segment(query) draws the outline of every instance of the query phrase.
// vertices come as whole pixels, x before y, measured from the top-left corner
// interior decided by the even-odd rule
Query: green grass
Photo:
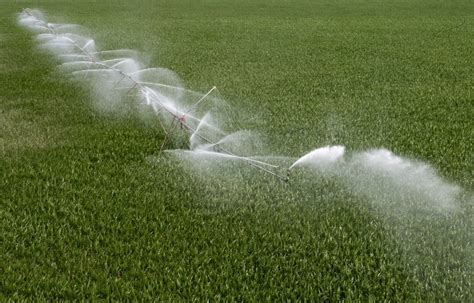
[[[474,5],[471,1],[259,1],[82,1],[46,1],[2,3],[0,10],[0,83],[2,168],[0,220],[0,299],[116,299],[205,300],[308,300],[472,301],[472,200],[473,178],[472,144]],[[444,179],[464,187],[465,194],[456,213],[408,213],[402,216],[391,216],[332,180],[323,180],[302,171],[288,186],[246,168],[228,168],[217,175],[206,175],[158,151],[164,134],[132,113],[118,115],[96,112],[89,91],[63,77],[55,69],[55,60],[38,50],[31,34],[17,26],[15,16],[24,6],[46,11],[48,20],[85,25],[101,49],[134,48],[149,56],[149,66],[163,66],[176,71],[190,88],[203,91],[216,84],[224,98],[241,111],[247,112],[238,123],[244,128],[264,132],[275,154],[298,156],[320,145],[345,144],[350,151],[381,147],[431,164]]]

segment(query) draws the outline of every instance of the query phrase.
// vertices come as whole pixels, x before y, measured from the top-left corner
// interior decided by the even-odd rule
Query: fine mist
[[[295,169],[300,166],[311,170],[323,176],[334,177],[347,187],[354,194],[367,198],[373,203],[384,208],[386,212],[400,213],[410,210],[429,210],[440,211],[455,210],[457,203],[457,199],[461,192],[460,187],[449,183],[438,176],[433,168],[426,163],[406,159],[396,155],[386,149],[377,149],[345,155],[343,146],[327,146],[315,150],[297,160],[289,169]]]
[[[348,160],[345,166],[345,170],[340,172],[344,181],[351,189],[355,193],[366,196],[373,201],[382,201],[392,212],[402,212],[407,209],[416,210],[432,210],[439,211],[452,210],[456,208],[457,198],[460,193],[460,188],[444,180],[436,174],[435,170],[427,164],[402,158],[385,149],[379,149],[355,154]]]

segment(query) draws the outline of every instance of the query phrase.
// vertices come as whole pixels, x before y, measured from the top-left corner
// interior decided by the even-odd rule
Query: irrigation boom
[[[194,117],[191,114],[217,88],[214,86],[185,111],[181,111],[168,105],[152,87],[157,87],[170,88],[180,90],[186,90],[183,88],[169,85],[162,83],[158,83],[143,81],[139,81],[133,76],[138,73],[152,69],[142,69],[128,74],[119,68],[120,64],[133,59],[127,58],[117,58],[109,60],[99,60],[98,56],[102,53],[106,53],[111,51],[88,51],[88,47],[94,47],[94,40],[90,39],[82,46],[74,39],[72,34],[61,34],[55,28],[66,28],[70,25],[64,24],[50,24],[36,17],[30,9],[25,9],[23,12],[33,19],[33,24],[45,29],[54,38],[48,39],[46,43],[57,45],[68,45],[77,50],[79,54],[72,54],[70,53],[59,55],[65,58],[72,57],[81,58],[83,60],[63,63],[66,65],[79,65],[83,64],[87,67],[73,72],[73,74],[84,73],[85,78],[91,73],[102,73],[106,71],[117,75],[121,78],[114,84],[114,88],[120,84],[123,80],[127,80],[131,87],[123,88],[129,91],[136,90],[146,101],[148,105],[154,105],[158,107],[157,112],[162,111],[167,113],[172,119],[169,131],[161,124],[166,136],[163,142],[162,147],[173,129],[174,123],[176,120],[182,129],[186,130],[189,134],[197,136],[202,140],[212,146],[215,152],[227,155],[235,159],[240,160],[257,169],[263,172],[273,176],[283,181],[288,181],[288,176],[281,175],[271,169],[277,169],[280,167],[275,165],[243,156],[238,155],[223,147],[218,143],[201,134],[198,130],[187,122],[189,117],[202,123],[202,120]]]

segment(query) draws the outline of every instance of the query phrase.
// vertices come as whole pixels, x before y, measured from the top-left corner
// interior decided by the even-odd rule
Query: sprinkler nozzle
[[[287,171],[285,182],[287,182],[288,184],[290,177],[290,172],[291,172],[289,168]]]

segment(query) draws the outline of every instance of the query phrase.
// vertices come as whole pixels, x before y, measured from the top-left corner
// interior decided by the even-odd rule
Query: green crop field
[[[420,301],[473,302],[473,232],[474,2],[470,0],[303,0],[69,1],[0,1],[0,169],[0,300],[108,300],[213,301]],[[203,93],[215,85],[235,115],[230,127],[260,133],[266,144],[265,154],[295,160],[315,148],[330,145],[345,145],[348,154],[384,148],[405,159],[430,166],[419,169],[432,177],[403,181],[407,176],[399,174],[396,189],[382,191],[384,184],[374,179],[363,183],[364,173],[351,178],[349,187],[339,177],[322,175],[308,168],[296,169],[287,184],[246,165],[198,163],[159,150],[165,136],[152,114],[145,117],[132,106],[111,112],[97,105],[97,99],[85,83],[72,80],[57,69],[58,59],[39,48],[34,34],[18,24],[17,15],[25,8],[40,9],[48,21],[80,24],[100,49],[135,49],[148,67],[165,67],[177,73],[186,87]],[[414,207],[403,197],[404,186],[419,185],[437,200],[438,184],[448,184],[460,189],[452,208]],[[166,149],[184,148],[181,143],[168,140]]]

